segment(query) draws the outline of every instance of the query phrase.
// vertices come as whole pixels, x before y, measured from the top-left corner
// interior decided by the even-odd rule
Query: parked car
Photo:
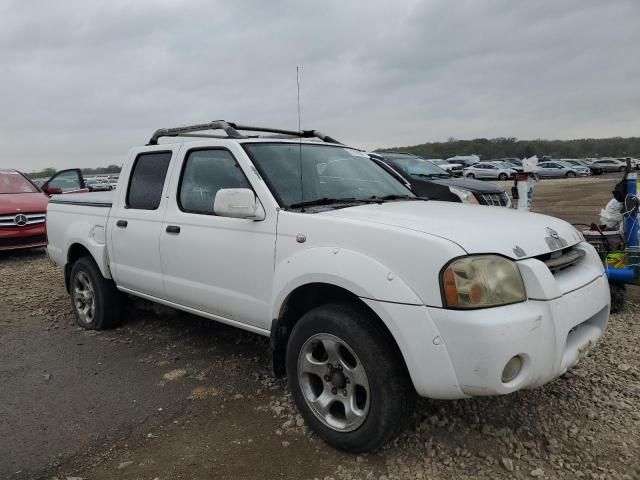
[[[516,172],[514,169],[497,165],[491,162],[480,162],[464,169],[463,175],[468,178],[491,179],[506,180],[515,176]]]
[[[87,329],[111,328],[123,320],[123,293],[135,295],[270,337],[274,372],[288,378],[292,397],[308,426],[333,446],[356,453],[379,448],[403,430],[415,406],[415,394],[440,399],[457,399],[477,395],[501,395],[546,384],[575,365],[602,336],[608,323],[610,300],[608,282],[599,256],[574,227],[560,219],[526,212],[420,199],[364,152],[348,147],[319,132],[255,128],[218,121],[209,124],[158,130],[143,147],[133,148],[122,169],[122,187],[113,192],[60,195],[50,200],[47,213],[48,255],[61,267],[78,324]],[[202,140],[157,145],[160,136],[203,135]],[[212,138],[205,129],[223,131],[229,138]],[[279,135],[260,138],[256,131]]]
[[[583,166],[576,166],[557,160],[549,161],[540,162],[535,169],[535,173],[540,177],[565,177],[588,176],[591,174],[589,167]]]
[[[513,158],[507,158],[507,159],[500,160],[504,163],[510,168],[514,170],[519,173],[523,172],[523,168],[522,161],[521,159]]]
[[[45,223],[46,208],[48,201],[48,197],[25,175],[15,170],[0,169],[0,251],[42,247],[46,246]]]
[[[388,153],[380,153],[379,158],[403,176],[410,185],[411,190],[418,196],[436,200],[510,207],[512,202],[504,189],[497,185],[477,180],[455,177],[431,162],[419,157],[410,154]]]
[[[625,157],[621,158],[617,158],[616,160],[625,164],[626,166],[627,159],[629,159],[631,163],[631,167],[636,170],[640,169],[640,161],[637,159],[629,157]]]
[[[448,161],[441,159],[425,159],[430,162],[454,176],[461,176],[463,171],[463,166],[459,164],[455,163],[449,163]]]
[[[601,168],[605,172],[624,172],[626,169],[626,162],[611,158],[607,159],[600,159],[592,161],[591,165]]]
[[[591,165],[587,162],[583,160],[571,159],[561,159],[562,162],[571,166],[576,167],[586,167],[590,169],[591,175],[601,175],[603,172],[602,168],[595,165]]]
[[[104,178],[90,178],[85,181],[86,185],[90,191],[109,191],[113,189],[108,179]]]
[[[471,155],[465,156],[461,155],[457,155],[452,157],[447,158],[446,161],[451,164],[460,164],[463,168],[474,164],[480,162],[480,157],[477,155]]]

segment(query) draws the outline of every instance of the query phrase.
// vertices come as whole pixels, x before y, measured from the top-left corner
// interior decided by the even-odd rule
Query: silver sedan
[[[463,174],[465,177],[482,179],[491,179],[506,180],[515,176],[516,172],[514,169],[508,168],[489,162],[479,162],[464,169]]]
[[[577,166],[559,161],[546,161],[538,164],[536,168],[535,173],[540,177],[565,177],[588,176],[592,173],[589,168],[585,166]]]

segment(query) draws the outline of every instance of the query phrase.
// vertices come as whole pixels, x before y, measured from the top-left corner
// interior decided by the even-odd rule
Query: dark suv
[[[373,158],[383,162],[402,176],[410,185],[411,190],[416,194],[435,200],[511,207],[511,201],[504,189],[497,185],[484,181],[453,177],[448,173],[431,162],[421,157],[411,154],[392,152],[376,152],[369,155]]]

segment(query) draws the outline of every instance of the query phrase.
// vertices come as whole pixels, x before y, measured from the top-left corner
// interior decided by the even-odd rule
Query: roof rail
[[[270,133],[301,138],[317,138],[325,142],[332,143],[343,144],[341,142],[317,130],[306,130],[298,131],[240,125],[222,120],[218,120],[212,122],[181,127],[167,128],[160,129],[155,132],[150,139],[147,145],[157,145],[160,137],[174,137],[178,136],[187,137],[220,138],[231,138],[240,139],[253,138],[250,136],[244,135],[239,132],[240,131]],[[220,136],[193,132],[201,132],[207,130],[224,130],[226,137]]]

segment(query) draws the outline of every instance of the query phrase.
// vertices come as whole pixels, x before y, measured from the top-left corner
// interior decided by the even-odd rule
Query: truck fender
[[[424,305],[419,297],[397,274],[373,258],[351,250],[337,247],[312,247],[299,252],[283,260],[276,265],[273,288],[273,305],[272,318],[279,318],[282,307],[290,293],[300,286],[313,283],[323,283],[340,287],[359,297],[375,300],[415,305]]]

